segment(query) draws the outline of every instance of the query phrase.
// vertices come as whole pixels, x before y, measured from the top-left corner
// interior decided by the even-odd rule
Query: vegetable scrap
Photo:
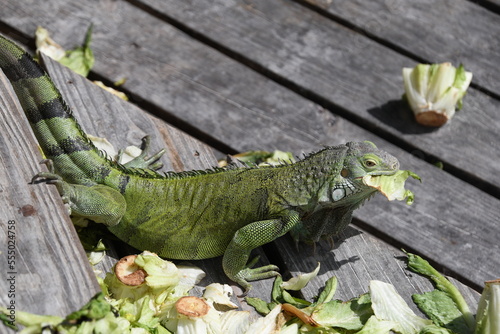
[[[455,113],[456,105],[460,110],[462,105],[462,100],[472,80],[472,73],[466,71],[461,64],[457,69],[448,62],[438,64],[419,64],[414,68],[403,68],[402,72],[405,92],[405,96],[415,116],[417,122],[425,126],[438,127],[443,125],[453,117]]]
[[[379,175],[375,176],[367,175],[363,177],[363,182],[368,186],[372,187],[376,189],[382,194],[390,201],[395,200],[401,201],[406,199],[406,204],[411,205],[414,201],[414,193],[411,191],[404,188],[406,180],[410,177],[421,181],[420,177],[412,171],[406,170],[400,170],[392,175]]]
[[[69,68],[76,73],[85,77],[87,77],[95,62],[94,54],[90,46],[93,26],[91,24],[86,33],[84,42],[82,45],[66,51],[65,49],[51,38],[48,30],[42,27],[38,26],[35,33],[37,53],[41,52],[65,66]],[[124,100],[128,100],[126,94],[106,85],[100,81],[94,81],[95,84],[113,94]],[[122,84],[127,80],[122,78],[121,80],[117,81],[117,86]]]
[[[189,291],[205,276],[202,270],[192,266],[177,266],[160,258],[155,254],[146,251],[138,255],[127,256],[119,261],[112,272],[107,273],[104,280],[99,279],[103,290],[79,310],[65,317],[35,315],[20,311],[16,314],[15,330],[22,326],[21,334],[50,332],[55,333],[98,333],[165,334],[169,333],[208,334],[228,333],[243,334],[282,333],[286,334],[315,333],[334,333],[367,334],[396,332],[402,334],[491,334],[500,332],[500,279],[486,282],[475,319],[467,304],[457,288],[426,261],[417,255],[407,253],[409,269],[429,278],[435,285],[435,290],[421,294],[414,294],[412,298],[428,319],[416,315],[397,292],[393,285],[375,280],[370,281],[368,292],[348,301],[333,299],[338,285],[337,278],[331,277],[325,283],[325,287],[313,302],[292,296],[290,290],[304,287],[318,275],[319,265],[314,271],[292,278],[284,283],[281,277],[275,277],[270,303],[259,298],[245,297],[246,302],[264,316],[253,320],[249,312],[236,310],[237,306],[231,300],[232,289],[227,285],[215,283],[207,286],[202,297],[189,295]],[[6,308],[0,308],[0,320],[12,327]],[[141,278],[130,283],[129,276]]]

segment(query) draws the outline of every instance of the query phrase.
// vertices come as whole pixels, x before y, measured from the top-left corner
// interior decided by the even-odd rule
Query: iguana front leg
[[[223,269],[227,276],[245,289],[244,295],[252,288],[248,281],[257,280],[273,277],[279,275],[279,268],[274,265],[269,265],[256,268],[251,267],[257,262],[258,258],[253,260],[247,264],[251,251],[256,248],[272,241],[285,234],[295,225],[300,221],[298,212],[294,211],[290,211],[280,218],[254,222],[239,229],[235,234],[225,251],[223,258]]]
[[[98,184],[91,186],[87,186],[67,183],[58,175],[54,173],[40,173],[33,177],[32,182],[38,178],[43,178],[48,179],[47,183],[56,185],[58,191],[61,196],[64,203],[69,205],[71,214],[87,218],[98,223],[102,223],[108,226],[113,226],[119,223],[126,210],[126,203],[124,197],[116,190],[110,187],[104,185]]]

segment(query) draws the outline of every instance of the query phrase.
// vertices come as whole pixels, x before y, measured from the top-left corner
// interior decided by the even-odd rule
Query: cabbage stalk
[[[472,79],[472,73],[466,71],[461,64],[457,69],[449,62],[438,64],[419,64],[414,68],[403,68],[402,72],[406,98],[413,112],[418,123],[427,126],[439,127],[443,125],[454,116],[456,105],[460,110],[462,103],[462,99]]]
[[[500,279],[485,282],[485,287],[483,291],[478,305],[478,309],[476,317],[476,325],[475,334],[487,334],[500,333]]]

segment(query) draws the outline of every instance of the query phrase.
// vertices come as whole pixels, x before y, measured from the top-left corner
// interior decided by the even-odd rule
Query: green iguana
[[[43,69],[26,52],[10,41],[0,36],[0,66],[12,84],[41,147],[49,162],[49,173],[39,173],[34,178],[44,178],[56,185],[64,201],[70,206],[72,213],[105,224],[113,234],[138,249],[152,251],[165,258],[191,260],[223,256],[223,269],[227,276],[248,291],[251,287],[248,281],[278,276],[278,267],[274,265],[252,268],[256,260],[248,261],[252,250],[290,232],[295,240],[316,242],[321,238],[335,236],[351,222],[352,212],[377,190],[364,184],[363,176],[394,175],[399,169],[399,160],[368,142],[353,142],[320,150],[295,163],[286,163],[273,167],[230,167],[207,170],[160,174],[149,168],[159,155],[147,160],[144,153],[130,165],[121,165],[109,159],[93,145],[79,125],[57,89]],[[143,168],[131,167],[142,163]]]

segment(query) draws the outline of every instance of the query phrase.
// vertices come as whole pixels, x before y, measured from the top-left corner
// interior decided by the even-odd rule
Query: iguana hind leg
[[[52,173],[47,173],[43,172],[38,174],[33,177],[32,182],[38,178],[44,178],[48,180],[47,183],[53,184],[57,187],[58,191],[62,198],[63,202],[69,206],[70,214],[87,218],[98,223],[104,224],[107,226],[113,226],[119,223],[126,210],[126,203],[124,198],[121,193],[114,189],[105,185],[98,184],[90,186],[66,183],[59,175]]]

